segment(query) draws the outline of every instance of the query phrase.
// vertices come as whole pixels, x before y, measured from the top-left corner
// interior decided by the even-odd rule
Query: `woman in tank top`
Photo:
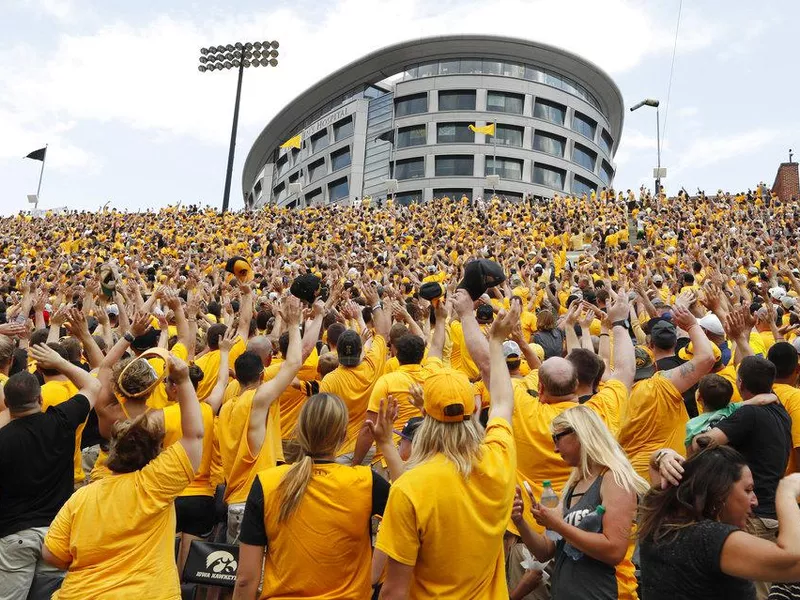
[[[637,584],[631,559],[633,548],[631,532],[636,513],[637,496],[648,489],[648,483],[636,474],[622,449],[599,417],[590,409],[579,405],[564,411],[550,423],[555,449],[573,469],[565,488],[562,508],[547,509],[531,497],[531,511],[537,523],[561,536],[557,543],[537,533],[523,520],[521,491],[518,487],[512,517],[526,546],[541,563],[554,558],[554,568],[551,580],[551,592],[553,600],[579,598],[586,600],[637,599]],[[580,524],[590,514],[599,521],[599,531],[586,531]],[[596,511],[601,504],[605,510],[604,515]]]

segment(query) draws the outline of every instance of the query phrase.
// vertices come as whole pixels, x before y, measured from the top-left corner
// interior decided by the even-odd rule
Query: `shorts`
[[[216,523],[215,504],[213,496],[180,496],[175,499],[176,519],[176,532],[189,534],[198,537],[204,537],[210,534]]]

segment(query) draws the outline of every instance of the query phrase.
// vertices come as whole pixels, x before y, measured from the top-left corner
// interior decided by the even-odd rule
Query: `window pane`
[[[472,195],[472,189],[433,189],[433,198],[442,198],[447,197],[454,200],[460,200],[463,196],[467,196],[469,199]]]
[[[461,59],[461,73],[472,74],[481,73],[483,69],[483,62],[479,59]]]
[[[544,73],[540,68],[530,66],[526,66],[525,71],[525,79],[537,82],[544,82]]]
[[[398,117],[427,112],[427,93],[422,93],[400,98],[395,101],[395,116]]]
[[[579,144],[575,144],[573,148],[572,157],[572,161],[591,171],[594,171],[597,156],[595,152]]]
[[[285,173],[289,165],[289,157],[288,153],[280,157],[276,163],[277,173],[279,176]]]
[[[476,91],[447,90],[449,91],[439,91],[439,103],[438,107],[439,111],[460,110],[475,110],[476,106]]]
[[[319,150],[323,149],[329,145],[329,141],[327,129],[325,129],[311,136],[312,153],[318,152]]]
[[[493,156],[486,156],[485,176],[496,174],[505,179],[522,180],[522,160],[497,157],[496,167]]]
[[[400,180],[419,178],[425,178],[425,173],[424,158],[418,158],[406,159],[396,161],[394,172],[394,178]]]
[[[334,124],[334,138],[337,142],[352,136],[354,129],[353,117],[349,117]]]
[[[560,169],[539,164],[534,165],[533,179],[534,183],[561,190],[564,188],[565,171]]]
[[[519,202],[523,200],[523,194],[516,192],[496,190],[496,196],[502,200],[506,200],[512,202]],[[490,198],[492,195],[492,189],[484,189],[483,198]]]
[[[507,77],[524,78],[525,68],[523,65],[516,63],[502,63],[502,74]]]
[[[443,75],[450,74],[455,74],[460,73],[461,64],[461,60],[444,60],[439,62],[439,74]]]
[[[566,108],[565,106],[558,104],[549,102],[541,99],[537,99],[534,108],[534,117],[542,119],[556,124],[563,125],[565,120]]]
[[[504,125],[498,125],[496,128],[496,142],[498,145],[502,145],[518,147],[522,147],[523,141],[524,128],[520,127]]]
[[[473,165],[474,161],[472,156],[440,156],[435,158],[435,176],[472,176],[474,171]]]
[[[600,141],[600,146],[610,155],[613,147],[613,140],[610,135],[606,130],[602,130]]]
[[[594,140],[597,123],[592,119],[576,111],[573,116],[572,129],[581,135],[592,140]]]
[[[309,165],[308,171],[309,177],[309,181],[312,182],[317,180],[325,176],[326,174],[325,162],[323,158]]]
[[[474,143],[474,134],[469,128],[470,123],[440,123],[437,127],[437,143]]]
[[[276,203],[280,202],[286,198],[286,187],[284,183],[281,183],[273,189],[273,196]]]
[[[351,163],[351,158],[350,151],[349,147],[337,151],[331,154],[331,167],[333,171],[349,166]]]
[[[502,74],[502,63],[499,61],[487,60],[483,60],[483,73],[487,74],[491,74],[498,75]]]
[[[565,138],[540,131],[537,131],[534,136],[533,148],[538,151],[560,157],[564,157],[564,151],[566,142]]]
[[[438,62],[432,62],[430,63],[419,65],[418,74],[419,79],[420,78],[438,75]]]
[[[585,179],[575,174],[573,177],[572,189],[572,193],[580,195],[585,194],[590,195],[593,190],[596,190],[596,185],[588,180]]]
[[[487,95],[487,111],[501,112],[519,114],[523,114],[524,99],[524,95],[489,91]]]
[[[614,172],[611,166],[604,160],[601,164],[601,168],[600,175],[601,179],[607,184],[610,185],[611,181],[613,178]]]
[[[312,206],[322,202],[322,190],[323,189],[319,188],[305,195],[306,203],[307,205]]]
[[[427,141],[426,125],[418,125],[398,129],[396,143],[396,147],[400,148],[419,145],[425,145]]]
[[[402,205],[409,205],[415,203],[421,203],[423,196],[421,190],[416,190],[412,191],[408,191],[402,192],[395,194],[394,200],[395,204]]]
[[[349,187],[347,178],[343,178],[328,184],[329,200],[334,201],[347,197],[349,193]]]

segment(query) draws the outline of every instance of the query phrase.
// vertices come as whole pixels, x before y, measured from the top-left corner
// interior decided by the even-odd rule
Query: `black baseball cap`
[[[394,433],[400,436],[400,437],[409,441],[413,441],[414,436],[416,431],[420,425],[423,421],[423,417],[419,416],[410,418],[401,431],[394,430]]]

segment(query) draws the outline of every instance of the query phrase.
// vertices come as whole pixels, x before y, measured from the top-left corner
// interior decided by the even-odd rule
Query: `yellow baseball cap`
[[[679,358],[683,360],[690,360],[694,357],[693,348],[693,344],[691,341],[687,346],[681,349],[678,353]],[[719,347],[712,342],[711,344],[715,362],[719,361],[721,358],[721,351]]]
[[[430,375],[424,383],[424,406],[426,413],[436,420],[442,422],[461,422],[468,419],[475,410],[474,389],[469,379],[463,372],[450,368],[443,368]]]

